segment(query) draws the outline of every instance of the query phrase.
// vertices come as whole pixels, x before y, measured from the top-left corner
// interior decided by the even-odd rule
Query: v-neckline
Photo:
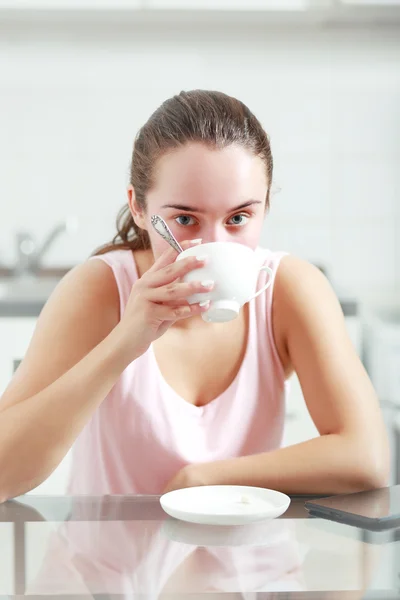
[[[148,351],[156,373],[156,377],[159,383],[161,388],[165,390],[168,398],[175,402],[180,407],[195,416],[201,416],[214,410],[222,401],[224,397],[229,396],[231,391],[237,387],[247,363],[251,352],[252,342],[254,335],[255,319],[253,301],[250,301],[248,308],[247,339],[243,358],[238,370],[233,380],[221,393],[206,404],[202,406],[195,405],[185,400],[166,380],[158,364],[153,345],[151,344]]]

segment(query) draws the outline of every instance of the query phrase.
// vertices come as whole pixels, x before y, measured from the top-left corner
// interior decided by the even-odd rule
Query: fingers
[[[183,277],[188,273],[196,269],[204,267],[205,263],[205,259],[204,259],[191,256],[175,262],[166,266],[161,269],[151,273],[147,272],[143,278],[149,288],[157,288],[168,285]]]
[[[186,299],[193,294],[198,294],[210,292],[213,288],[213,283],[205,281],[205,282],[198,281],[183,283],[176,280],[164,286],[156,288],[149,288],[146,293],[146,298],[152,302],[161,303],[175,303]]]
[[[179,320],[199,315],[207,311],[209,307],[209,301],[202,306],[199,304],[194,304],[190,305],[186,303],[176,306],[171,306],[160,304],[154,311],[154,316],[160,321],[169,321],[173,322]]]
[[[192,295],[210,292],[214,283],[197,281],[191,282],[182,282],[182,278],[188,273],[205,265],[206,260],[192,256],[176,261],[177,253],[173,248],[168,248],[145,274],[135,284],[140,290],[140,295],[145,300],[147,319],[154,324],[165,322],[173,323],[179,320],[202,314],[208,310],[210,304],[207,300],[201,303],[189,304],[186,299]],[[189,240],[180,244],[185,249],[201,243],[201,240]]]
[[[151,267],[147,272],[149,273],[156,272],[175,261],[178,254],[172,247],[169,247],[154,263]]]
[[[177,257],[178,253],[172,247],[168,247],[168,248],[154,263],[148,272],[153,272],[157,271],[170,264],[174,263]],[[198,239],[199,240],[187,240],[180,243],[181,246],[184,250],[193,246],[201,244],[202,240]]]

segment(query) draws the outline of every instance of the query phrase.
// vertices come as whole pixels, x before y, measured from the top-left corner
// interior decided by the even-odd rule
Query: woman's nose
[[[202,239],[203,243],[220,242],[225,242],[229,241],[229,232],[222,226],[210,226],[202,232]]]

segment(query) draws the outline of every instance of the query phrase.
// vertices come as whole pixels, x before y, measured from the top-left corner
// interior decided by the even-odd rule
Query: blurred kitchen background
[[[217,89],[240,98],[254,111],[270,134],[275,163],[271,210],[265,222],[262,245],[295,253],[323,268],[340,299],[352,339],[376,386],[391,438],[393,458],[392,480],[400,482],[400,245],[398,234],[400,223],[400,0],[0,0],[0,394],[23,355],[42,306],[57,281],[70,267],[86,259],[93,249],[114,236],[116,212],[126,200],[125,190],[133,141],[137,130],[164,99],[184,89],[200,88]],[[316,434],[304,407],[300,387],[296,382],[288,409],[286,443],[294,443]],[[57,487],[44,483],[38,489],[54,493]]]

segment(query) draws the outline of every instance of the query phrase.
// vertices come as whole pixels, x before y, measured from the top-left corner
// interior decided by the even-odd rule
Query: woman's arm
[[[146,350],[150,343],[159,336],[175,321],[204,311],[207,307],[188,305],[186,298],[193,294],[207,291],[200,282],[180,283],[180,277],[204,264],[193,256],[175,263],[176,252],[169,248],[140,279],[135,282],[123,315],[119,319],[119,297],[116,282],[109,266],[99,261],[89,261],[70,272],[54,291],[40,316],[27,353],[0,401],[0,502],[24,493],[35,487],[50,475],[60,462],[94,412],[110,391],[126,367]]]
[[[270,452],[186,468],[170,486],[177,487],[186,481],[211,484],[240,484],[267,487],[298,494],[349,492],[386,486],[390,463],[387,437],[375,391],[350,341],[340,306],[328,282],[318,269],[299,259],[289,256],[283,259],[277,273],[274,292],[274,326],[281,336],[290,362],[298,376],[309,412],[320,434],[318,438]]]
[[[0,502],[26,492],[41,483],[58,465],[93,412],[110,390],[127,364],[127,354],[123,345],[115,334],[115,327],[118,322],[118,293],[113,275],[109,267],[100,261],[90,261],[72,270],[56,289],[41,313],[31,342],[24,358],[0,401]]]

